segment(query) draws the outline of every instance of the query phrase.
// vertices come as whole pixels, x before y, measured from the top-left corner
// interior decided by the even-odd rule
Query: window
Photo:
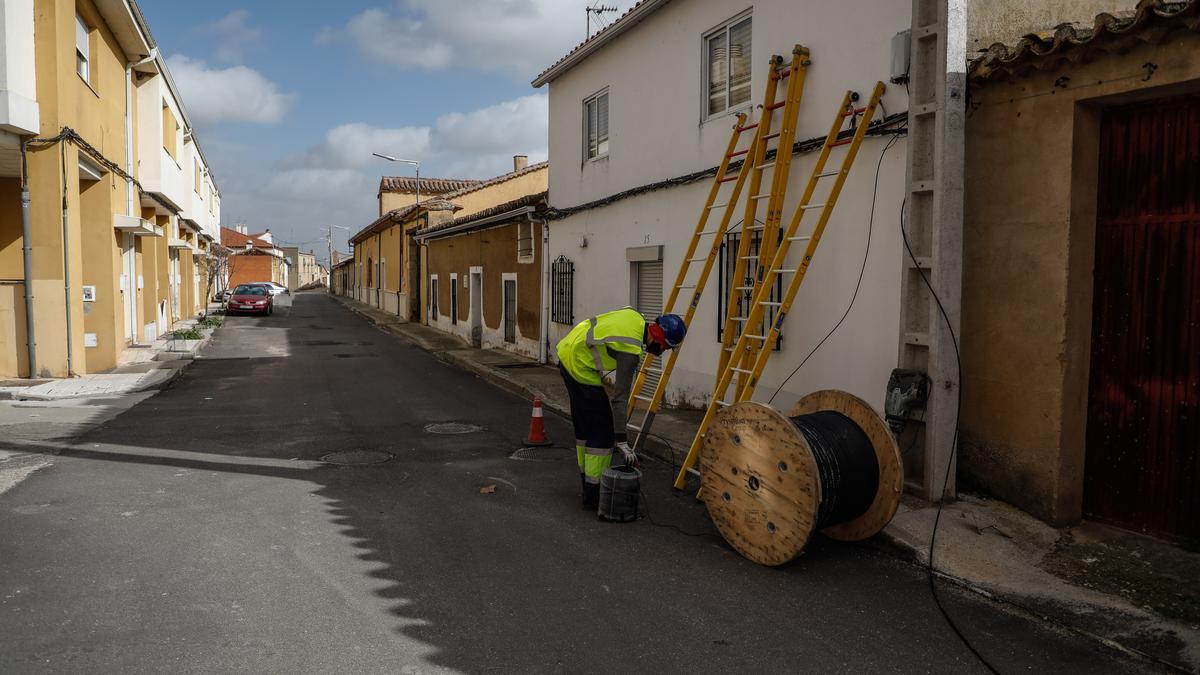
[[[517,255],[519,263],[529,263],[534,261],[534,241],[533,230],[534,226],[532,222],[525,223],[517,223]]]
[[[728,111],[750,101],[752,56],[751,33],[751,17],[733,20],[705,36],[705,78],[708,87],[706,113],[710,116]]]
[[[163,147],[173,159],[176,157],[178,126],[174,115],[164,100],[162,108],[163,130]]]
[[[194,159],[194,190],[197,194],[201,194],[201,177],[202,175],[200,165],[198,159]]]
[[[81,16],[76,14],[76,53],[77,73],[84,81],[90,83],[91,79],[90,74],[90,39],[91,29]]]
[[[574,264],[570,259],[560,255],[552,264],[551,277],[551,297],[552,301],[551,318],[555,323],[573,325],[574,321],[573,306],[573,286]]]
[[[451,285],[450,294],[450,301],[451,305],[450,312],[451,325],[457,325],[458,321],[458,274],[452,274],[450,278]]]
[[[736,280],[732,278],[737,262],[741,234],[740,230],[728,233],[722,245],[718,261],[718,285],[717,340],[723,340],[724,323],[728,310],[727,306],[732,288],[735,284],[739,290],[733,310],[733,316],[748,316],[753,294],[749,289],[754,283],[756,265],[754,261],[747,261],[742,279]],[[764,309],[764,320],[756,333],[763,334],[768,331],[778,312],[778,307],[770,306]],[[780,302],[783,294],[782,275],[775,275],[775,285],[771,290],[769,301]],[[761,229],[752,231],[750,245],[747,255],[757,257],[762,233]],[[781,332],[774,346],[774,351],[781,351],[783,336]]]
[[[502,279],[503,291],[503,338],[506,343],[515,343],[517,332],[517,281],[514,275],[510,275],[514,278],[506,278]],[[507,273],[504,277],[510,277]]]
[[[589,98],[584,101],[584,131],[585,145],[584,150],[586,159],[598,158],[608,154],[609,133],[608,114],[608,92],[605,90]]]

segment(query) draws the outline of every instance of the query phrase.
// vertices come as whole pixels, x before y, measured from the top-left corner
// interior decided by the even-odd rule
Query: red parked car
[[[260,285],[250,284],[243,284],[235,288],[227,303],[226,311],[229,315],[237,312],[260,313],[265,316],[273,314],[273,298],[268,290]]]

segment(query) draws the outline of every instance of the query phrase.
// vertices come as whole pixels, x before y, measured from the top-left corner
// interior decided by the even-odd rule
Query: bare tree
[[[224,290],[225,280],[227,279],[228,259],[232,250],[213,242],[209,248],[207,254],[203,259],[203,270],[205,279],[204,310],[204,315],[207,316],[208,304],[215,286],[220,290]]]

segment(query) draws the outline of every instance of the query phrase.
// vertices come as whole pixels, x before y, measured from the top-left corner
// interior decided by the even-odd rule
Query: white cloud
[[[249,25],[249,12],[244,9],[236,9],[217,21],[199,26],[200,33],[215,37],[218,44],[215,54],[219,60],[235,63],[241,61],[244,51],[255,46],[261,37],[262,33],[260,29]]]
[[[371,156],[372,151],[421,160],[422,176],[461,178],[487,178],[511,171],[513,154],[528,154],[531,162],[546,160],[547,103],[545,94],[538,93],[473,111],[443,115],[428,126],[381,128],[359,123],[344,124],[329,130],[319,142],[273,166],[265,166],[253,147],[206,136],[204,148],[220,182],[224,220],[243,220],[254,230],[271,229],[281,239],[296,243],[312,242],[323,236],[329,224],[346,226],[356,231],[377,217],[376,193],[381,175],[411,175],[411,167],[393,164]],[[344,231],[334,230],[341,251],[346,251]],[[320,242],[314,246],[320,256],[325,250]]]
[[[391,9],[370,8],[353,17],[341,28],[323,30],[317,37],[318,45],[347,40],[367,59],[402,69],[440,70],[462,68],[507,72],[517,77],[531,79],[583,39],[584,4],[557,0],[396,0]],[[633,3],[629,0],[617,3],[623,11]],[[611,21],[616,15],[610,13],[604,21]]]
[[[217,68],[209,67],[204,61],[174,54],[167,62],[191,117],[197,124],[206,125],[227,122],[274,124],[282,121],[295,98],[295,94],[281,91],[278,85],[264,77],[260,72],[244,66]]]
[[[372,156],[373,151],[422,161],[423,172],[433,176],[435,170],[452,177],[487,177],[511,170],[511,157],[515,154],[529,154],[532,162],[546,158],[547,150],[548,99],[545,94],[537,93],[466,113],[453,112],[441,116],[429,127],[381,128],[359,123],[346,124],[331,129],[322,141],[305,151],[285,159],[281,166],[286,169],[370,169],[381,173],[397,169]]]

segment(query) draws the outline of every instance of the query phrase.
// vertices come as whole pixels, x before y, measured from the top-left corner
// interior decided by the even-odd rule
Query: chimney
[[[514,155],[513,160],[514,172],[522,170],[528,167],[528,156],[522,154],[520,155]]]

